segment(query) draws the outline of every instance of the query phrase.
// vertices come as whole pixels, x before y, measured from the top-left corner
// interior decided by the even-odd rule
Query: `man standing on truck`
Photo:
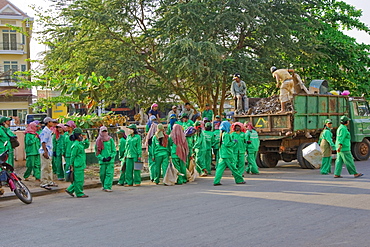
[[[348,129],[348,127],[350,119],[346,116],[342,116],[340,119],[341,124],[338,128],[336,133],[337,135],[336,143],[337,153],[337,158],[335,163],[335,167],[334,178],[342,178],[341,174],[343,163],[345,163],[349,174],[354,175],[355,179],[364,175],[361,173],[357,173],[356,168],[354,163],[354,159],[351,153],[351,140],[350,133]]]
[[[281,105],[281,111],[277,112],[280,113],[286,112],[286,103],[292,100],[294,89],[294,84],[292,75],[289,72],[295,73],[293,69],[278,69],[274,66],[270,68],[272,75],[276,80],[276,87],[280,87],[280,95],[279,97]]]
[[[246,86],[245,82],[241,80],[241,75],[238,73],[236,73],[233,78],[233,81],[231,87],[231,93],[233,97],[236,102],[235,110],[235,114],[244,114],[244,113],[249,107],[248,103],[248,99],[246,95]]]

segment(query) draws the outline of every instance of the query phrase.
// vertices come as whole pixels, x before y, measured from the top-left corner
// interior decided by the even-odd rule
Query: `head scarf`
[[[74,121],[71,120],[66,123],[66,124],[73,129],[75,129],[77,127]]]
[[[54,131],[55,136],[56,134],[56,139],[59,140],[60,136],[60,134],[57,128],[55,128]],[[64,131],[66,131],[66,127],[62,124],[57,124],[57,127],[63,128],[61,129]]]
[[[222,121],[215,121],[213,122],[214,128],[215,130],[219,130],[221,122]]]
[[[109,136],[108,133],[109,132],[102,132],[105,130],[107,131],[107,127],[103,126],[101,126],[99,131],[99,135],[96,141],[97,149],[97,155],[99,155],[104,148],[104,142],[109,141],[112,137]]]
[[[148,149],[152,142],[152,138],[155,134],[157,130],[157,125],[158,124],[154,123],[150,126],[150,128],[146,136],[145,141],[145,146],[147,150],[148,151],[149,151]]]
[[[164,126],[162,124],[158,124],[156,133],[155,134],[155,135],[159,141],[161,137],[162,138],[163,138],[161,142],[160,143],[163,147],[167,147],[168,141],[168,135],[164,133]]]
[[[158,107],[158,104],[154,103],[153,103],[151,107],[152,110],[154,107]]]
[[[154,121],[155,118],[156,120],[156,116],[152,115],[149,117],[149,120],[147,124],[148,127],[150,128]]]
[[[227,133],[231,131],[230,130],[231,124],[227,121],[222,121],[221,125],[220,126],[220,130],[227,132]]]
[[[246,132],[246,128],[245,128],[244,124],[243,124],[240,122],[236,122],[232,124],[231,127],[231,132],[235,132],[235,127],[238,126],[242,129],[240,130],[245,133]]]
[[[24,133],[26,134],[28,133],[36,135],[39,139],[39,136],[36,131],[37,131],[37,124],[35,122],[31,122],[27,127]]]
[[[182,126],[175,124],[171,133],[170,136],[173,141],[177,146],[176,150],[176,154],[185,164],[189,151],[188,145],[186,140],[185,135],[183,131]]]
[[[36,120],[34,120],[33,123],[36,123],[34,124],[39,125],[40,123],[40,121]]]
[[[254,125],[250,122],[246,123],[246,128],[249,130],[256,129],[252,126]]]

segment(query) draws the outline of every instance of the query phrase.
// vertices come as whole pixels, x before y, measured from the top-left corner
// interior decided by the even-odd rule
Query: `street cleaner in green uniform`
[[[116,147],[113,138],[108,135],[107,127],[101,125],[99,135],[96,141],[95,149],[95,153],[97,158],[100,165],[100,178],[102,186],[102,190],[106,192],[112,192],[113,179],[114,175],[114,164],[116,153]]]
[[[351,140],[350,133],[348,129],[350,119],[346,116],[342,116],[340,119],[341,124],[338,128],[336,134],[336,138],[337,158],[335,163],[335,167],[334,178],[342,178],[341,174],[343,163],[345,163],[349,174],[354,175],[355,179],[364,175],[361,173],[357,173],[354,161],[354,159],[351,153]]]
[[[189,169],[190,160],[194,158],[193,154],[194,154],[193,150],[194,142],[194,136],[196,132],[196,131],[195,127],[191,127],[193,126],[189,127],[184,131],[184,132],[188,146],[189,153],[188,154],[186,164],[186,168]]]
[[[187,182],[186,171],[186,162],[189,150],[185,135],[181,126],[177,124],[175,124],[169,138],[169,146],[171,155],[171,159],[174,166],[178,171],[179,172],[176,185],[177,184],[181,185]],[[182,174],[184,175],[179,175]]]
[[[117,185],[122,186],[124,185],[125,181],[125,176],[126,164],[124,159],[124,155],[126,143],[126,139],[127,137],[124,130],[120,129],[117,133],[119,140],[119,159],[121,162],[121,166],[120,177],[118,182]]]
[[[242,177],[245,170],[245,164],[246,144],[246,136],[245,132],[246,130],[243,124],[239,122],[237,122],[232,124],[231,129],[231,138],[236,141],[236,145],[233,152],[234,154],[234,159],[236,167],[239,172],[239,173]]]
[[[319,145],[323,155],[322,160],[322,164],[320,169],[320,173],[324,175],[328,175],[331,171],[332,154],[332,150],[335,150],[335,145],[333,142],[333,135],[331,131],[332,127],[332,123],[331,119],[326,119],[325,122],[324,128],[320,135],[318,142]]]
[[[89,196],[84,193],[83,189],[84,183],[84,170],[86,167],[86,156],[85,149],[89,147],[89,142],[86,135],[83,134],[81,128],[75,128],[70,138],[73,142],[71,149],[71,154],[70,158],[72,169],[74,174],[74,178],[72,184],[64,191],[74,198],[74,192],[77,198],[86,198]]]
[[[201,177],[204,177],[208,175],[208,172],[206,168],[206,163],[205,159],[206,151],[206,140],[201,127],[201,123],[198,121],[195,123],[196,133],[194,137],[194,144],[193,148],[195,153],[195,158],[196,168]]]
[[[214,186],[217,186],[222,184],[220,182],[225,169],[227,166],[231,171],[233,176],[236,184],[244,184],[246,183],[243,178],[239,173],[236,168],[233,157],[233,149],[234,149],[236,145],[236,141],[233,139],[229,133],[231,125],[228,121],[223,121],[220,126],[220,130],[222,131],[220,148],[220,160],[217,166],[214,181]]]
[[[152,146],[151,144],[152,151],[151,151],[153,155],[152,160],[154,161],[154,165],[152,170],[153,174],[153,182],[157,184],[158,185],[160,181],[161,173],[161,169],[163,172],[163,177],[164,177],[168,167],[169,158],[169,154],[168,135],[164,133],[164,127],[162,124],[158,124],[156,133],[152,139]]]
[[[260,144],[260,142],[257,131],[256,131],[251,122],[248,122],[246,125],[247,132],[246,133],[247,153],[248,154],[247,159],[248,164],[247,165],[246,172],[249,173],[257,175],[259,172],[258,167],[256,161]]]
[[[221,132],[219,128],[221,123],[221,119],[219,115],[216,115],[215,120],[213,123],[214,141],[212,148],[213,154],[215,158],[215,167],[216,169],[219,159],[219,154],[220,142],[220,138]]]
[[[53,140],[53,151],[52,166],[54,174],[56,174],[58,178],[58,181],[64,181],[65,175],[65,168],[63,164],[62,156],[64,155],[65,151],[65,143],[64,145],[65,139],[64,134],[67,129],[63,124],[58,124],[55,129],[54,131]]]
[[[65,170],[66,172],[71,164],[70,160],[71,154],[71,150],[72,144],[75,142],[71,141],[70,136],[71,135],[73,134],[73,131],[76,127],[76,125],[74,121],[70,120],[65,125],[65,126],[67,129],[67,130],[64,134],[64,146],[65,154],[64,152],[65,160]],[[67,179],[67,175],[65,172],[65,179]]]
[[[13,167],[14,167],[14,150],[12,147],[10,140],[10,136],[16,136],[10,129],[10,122],[12,119],[13,118],[6,117],[4,116],[0,118],[0,153],[2,153],[8,150],[8,158],[7,162]],[[7,140],[7,144],[5,147],[4,145]]]
[[[205,163],[205,169],[206,169],[208,174],[211,175],[212,154],[212,145],[213,147],[215,140],[214,142],[215,136],[214,138],[214,133],[212,130],[212,124],[209,122],[208,121],[205,125],[205,129],[203,132],[205,139],[205,145],[206,147],[204,159]]]
[[[149,129],[145,138],[145,147],[148,154],[148,165],[150,177],[150,179],[153,183],[154,180],[153,175],[155,172],[153,171],[155,164],[155,162],[153,158],[152,140],[157,130],[157,123],[152,123]],[[152,115],[151,117],[153,117]]]
[[[26,158],[26,166],[27,168],[24,174],[24,178],[26,182],[28,179],[32,172],[36,180],[40,180],[40,176],[41,164],[39,150],[41,145],[40,140],[40,138],[37,132],[37,124],[33,122],[31,122],[27,127],[25,131],[25,141],[24,139]]]
[[[134,163],[138,161],[141,161],[142,151],[142,143],[141,138],[137,131],[137,127],[136,124],[132,124],[127,127],[131,131],[126,140],[125,156],[126,166],[126,175],[125,173],[126,178],[125,187],[136,185],[134,186],[140,186],[141,184],[141,170],[134,170]]]

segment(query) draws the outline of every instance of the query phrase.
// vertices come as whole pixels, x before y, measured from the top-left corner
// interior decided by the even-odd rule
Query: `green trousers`
[[[52,156],[52,170],[53,174],[57,174],[56,158],[55,156]]]
[[[320,173],[323,174],[327,174],[331,173],[331,166],[332,158],[331,156],[329,157],[323,157],[322,160],[322,164],[320,169]]]
[[[54,172],[57,176],[58,179],[65,178],[65,168],[63,164],[62,157],[62,155],[57,155],[57,156],[52,158],[53,164],[53,172],[55,168],[56,173]]]
[[[68,171],[70,164],[71,166],[70,161],[70,157],[65,157],[65,164],[64,171]],[[67,179],[68,174],[66,173],[64,173],[65,179]]]
[[[248,164],[246,168],[246,172],[249,173],[255,174],[259,174],[258,165],[257,167],[256,159],[258,152],[258,151],[253,152],[249,151],[248,154],[247,160]]]
[[[353,157],[350,151],[343,151],[337,153],[337,158],[335,164],[335,170],[334,175],[340,176],[341,174],[343,163],[345,164],[349,174],[353,175],[357,173]]]
[[[125,161],[121,161],[121,166],[120,177],[118,183],[119,184],[124,185],[125,183],[125,176],[126,172],[125,171],[126,167],[126,163]],[[124,171],[121,170],[124,169]]]
[[[114,162],[102,162],[104,163],[100,164],[100,178],[103,189],[107,189],[111,190],[112,188],[114,172]]]
[[[141,184],[141,171],[139,170],[134,170],[134,164],[136,160],[137,162],[137,158],[126,158],[126,172],[125,176],[126,182],[124,183],[130,185],[137,184]]]
[[[210,150],[206,150],[205,153],[204,157],[205,163],[205,169],[206,169],[208,174],[211,175],[211,171],[212,157],[212,149],[208,149]]]
[[[80,197],[84,195],[83,189],[84,181],[84,169],[82,168],[74,168],[73,173],[74,171],[74,180],[71,184],[67,189],[69,192],[74,193],[75,193],[77,197]]]
[[[172,158],[172,162],[175,168],[177,169],[179,173],[184,174],[183,176],[179,175],[178,174],[177,184],[182,184],[187,182],[186,171],[186,165],[181,159],[177,158]]]
[[[8,153],[8,156],[7,163],[13,167],[14,167],[14,149],[11,148]]]
[[[241,176],[243,175],[246,168],[245,165],[245,153],[237,153],[235,154],[234,152],[234,160],[236,168],[240,175]]]
[[[227,167],[230,169],[233,175],[234,179],[236,183],[240,183],[244,181],[243,177],[241,176],[236,167],[234,162],[234,158],[220,158],[216,171],[214,180],[214,184],[219,184],[223,175],[224,171],[226,168]]]
[[[195,158],[196,168],[198,172],[198,173],[202,174],[204,171],[202,170],[206,169],[205,162],[205,150],[201,150],[197,149],[195,151]]]
[[[213,149],[213,153],[215,158],[215,167],[216,169],[219,161],[219,149],[214,149],[213,147],[212,151]]]
[[[153,161],[154,156],[150,154],[148,156],[148,164],[150,179],[151,181],[155,181],[154,180],[153,174],[155,173],[153,169],[156,169],[154,168],[155,166],[155,161]]]
[[[155,158],[155,163],[151,172],[153,172],[152,177],[153,175],[153,182],[157,183],[157,185],[160,181],[161,173],[161,169],[163,172],[163,176],[164,178],[168,165],[168,155],[164,155],[156,157]]]
[[[33,174],[36,179],[40,179],[40,174],[41,166],[40,155],[38,154],[34,155],[28,155],[26,158],[26,168],[27,168],[24,174],[24,178],[28,178],[33,172]]]

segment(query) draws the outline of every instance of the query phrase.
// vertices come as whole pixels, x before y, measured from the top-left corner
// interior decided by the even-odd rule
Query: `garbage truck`
[[[275,167],[280,160],[287,162],[297,159],[302,168],[313,169],[313,165],[303,158],[302,150],[313,142],[317,142],[320,134],[323,129],[325,120],[329,118],[333,121],[333,134],[335,139],[335,130],[340,126],[340,117],[346,115],[351,119],[349,127],[352,145],[351,148],[353,156],[357,160],[367,160],[370,155],[370,116],[369,105],[365,98],[323,94],[315,93],[317,94],[297,94],[293,95],[292,104],[292,111],[283,113],[262,114],[250,115],[234,115],[235,121],[244,122],[252,122],[258,132],[261,141],[257,163],[260,168],[270,168]]]

